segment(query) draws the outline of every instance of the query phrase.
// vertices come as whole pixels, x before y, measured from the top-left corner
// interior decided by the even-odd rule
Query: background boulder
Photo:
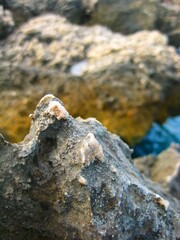
[[[6,99],[6,101],[2,101],[1,112],[1,126],[13,140],[20,140],[25,135],[23,128],[27,130],[30,123],[27,119],[27,115],[32,112],[35,106],[35,102],[46,93],[51,92],[61,97],[68,109],[72,112],[73,116],[84,116],[82,117],[94,116],[112,131],[119,134],[130,143],[134,142],[141,138],[150,127],[153,120],[164,120],[168,114],[177,114],[179,111],[179,96],[178,91],[180,84],[180,58],[173,47],[167,47],[167,40],[165,36],[156,31],[150,32],[144,31],[128,36],[113,33],[105,28],[99,26],[93,27],[82,27],[68,23],[64,18],[53,15],[47,15],[31,20],[20,28],[13,34],[5,42],[1,42],[0,49],[0,79],[1,99]],[[12,125],[12,118],[15,124]],[[177,90],[177,94],[173,93]]]
[[[2,6],[0,4],[0,39],[2,39],[6,37],[13,31],[14,27],[14,22],[11,12],[7,10],[4,10]]]

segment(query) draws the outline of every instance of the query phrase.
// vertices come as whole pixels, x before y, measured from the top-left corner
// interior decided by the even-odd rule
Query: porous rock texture
[[[64,16],[72,22],[80,24],[102,24],[117,32],[128,34],[143,30],[149,30],[158,29],[168,35],[170,40],[170,43],[174,45],[179,46],[180,31],[179,27],[180,23],[179,17],[180,13],[180,5],[179,0],[174,1],[172,0],[127,0],[69,0],[71,1],[63,0],[45,0],[41,1],[37,0],[0,0],[0,4],[2,4],[12,12],[17,26],[36,16],[46,13],[52,13]]]
[[[92,24],[96,23],[101,24],[107,26],[114,31],[120,32],[126,34],[133,33],[144,29],[148,30],[157,29],[168,35],[170,44],[177,46],[179,46],[180,32],[180,17],[179,19],[180,11],[180,4],[179,0],[175,1],[170,0],[166,1],[158,0],[127,0],[97,0],[90,15],[90,23]]]
[[[169,193],[175,197],[179,199],[180,199],[180,154],[179,149],[180,151],[180,146],[176,144],[172,144],[169,148],[162,152],[157,156],[153,156],[151,155],[139,158],[134,159],[134,163],[136,167],[140,170],[143,175],[149,178],[153,181],[159,183],[167,193]]]
[[[177,239],[180,235],[178,201],[167,195],[165,199],[161,190],[157,193],[149,189],[148,185],[131,161],[131,150],[118,136],[110,133],[94,118],[84,119],[71,117],[60,101],[52,95],[46,95],[39,103],[35,111],[31,116],[32,122],[30,132],[22,142],[17,144],[9,144],[1,135],[0,142],[0,215],[0,225],[1,239],[50,239],[65,239],[69,240],[76,239],[88,240],[103,239],[131,240],[140,239],[152,240],[161,239]]]
[[[95,117],[112,131],[119,134],[130,143],[134,142],[141,138],[150,127],[153,120],[164,120],[168,114],[179,114],[180,57],[176,52],[174,48],[167,46],[167,40],[165,36],[156,31],[151,32],[143,31],[126,37],[122,35],[113,33],[105,28],[99,26],[93,27],[82,27],[68,23],[64,18],[53,15],[46,15],[34,19],[25,24],[9,37],[5,42],[1,42],[0,47],[0,98],[2,99],[0,109],[0,125],[12,141],[17,141],[22,140],[26,133],[30,123],[27,117],[34,107],[37,100],[45,94],[50,92],[61,98],[73,116],[78,116],[87,117],[91,116]]]
[[[0,4],[0,39],[2,39],[6,37],[13,31],[14,27],[14,22],[11,12],[7,10],[4,10],[2,6]]]

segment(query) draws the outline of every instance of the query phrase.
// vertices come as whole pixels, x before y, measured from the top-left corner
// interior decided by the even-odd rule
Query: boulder
[[[128,1],[122,0],[97,0],[90,14],[89,24],[99,24],[104,25],[116,32],[120,32],[126,34],[133,33],[142,30],[150,30],[155,29],[159,30],[168,35],[169,39],[169,43],[179,48],[180,36],[180,17],[179,19],[180,11],[180,7],[179,0],[175,1],[145,0],[135,0],[137,1],[129,0]]]
[[[136,167],[140,170],[142,174],[151,179],[155,182],[159,183],[163,187],[166,192],[170,193],[175,197],[179,199],[180,199],[180,151],[179,153],[180,146],[178,145],[172,144],[169,148],[162,152],[157,156],[151,156],[151,155],[139,158],[134,159],[134,163]]]
[[[153,184],[147,183],[146,181],[134,166],[131,160],[131,150],[118,136],[110,133],[94,118],[85,119],[79,118],[75,119],[71,117],[60,100],[49,94],[42,99],[37,106],[35,112],[31,115],[32,121],[30,132],[22,142],[17,144],[10,144],[1,135],[0,140],[0,213],[0,225],[1,239],[9,239],[13,236],[13,240],[30,239],[44,239],[48,240],[65,239],[69,240],[76,239],[89,240],[98,239],[102,240],[115,239],[131,240],[140,239],[176,239],[180,237],[180,203],[169,195],[165,196],[162,190],[153,191]]]
[[[0,39],[2,39],[6,37],[13,31],[14,27],[14,22],[11,12],[7,10],[4,10],[2,6],[0,4]]]
[[[133,33],[142,30],[147,29],[145,30],[150,30],[154,29],[155,22],[158,14],[158,8],[160,1],[154,0],[127,0],[129,1],[123,0],[98,0],[94,6],[94,8],[90,16],[90,24],[99,24],[107,26],[111,29],[116,32],[120,32],[126,34]]]
[[[55,94],[62,99],[73,116],[80,116],[85,117],[94,116],[112,131],[119,134],[130,143],[135,142],[141,138],[150,127],[154,120],[164,120],[172,108],[174,108],[173,114],[179,113],[179,94],[175,95],[173,91],[180,86],[180,57],[176,52],[174,48],[167,46],[167,40],[165,36],[156,31],[150,32],[144,31],[128,36],[113,33],[107,29],[99,26],[91,27],[82,27],[68,23],[64,18],[53,15],[46,15],[34,19],[25,24],[9,37],[7,41],[0,44],[0,87],[1,107],[0,122],[1,128],[5,130],[8,135],[12,137],[12,141],[22,140],[30,123],[27,117],[33,110],[38,99],[48,92]]]
[[[82,0],[73,0],[69,1],[65,0],[45,0],[41,1],[37,0],[6,0],[0,0],[0,4],[2,4],[8,9],[12,11],[14,19],[16,23],[16,25],[19,25],[36,16],[38,16],[45,13],[51,12],[55,14],[62,15],[66,17],[69,20],[76,23],[81,23],[85,10],[83,6]]]
[[[162,32],[167,34],[169,38],[169,43],[177,47],[180,47],[180,6],[180,1],[178,5],[175,1],[174,3],[168,4],[165,3],[160,5],[156,21],[156,28],[160,30]]]

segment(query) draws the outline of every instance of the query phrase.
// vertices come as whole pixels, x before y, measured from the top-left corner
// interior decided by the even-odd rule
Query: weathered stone
[[[168,34],[169,39],[169,43],[178,47],[180,46],[180,5],[176,4],[161,4],[159,8],[157,17],[156,22],[156,28],[163,32]]]
[[[164,120],[171,109],[175,106],[174,113],[178,113],[179,109],[179,93],[176,98],[170,92],[178,88],[180,80],[180,56],[176,53],[174,47],[167,47],[167,40],[165,36],[156,31],[152,32],[145,31],[126,37],[122,35],[113,33],[105,28],[99,26],[93,27],[80,27],[69,23],[63,18],[52,15],[46,15],[32,20],[23,26],[18,30],[5,42],[1,43],[0,52],[0,82],[2,105],[0,108],[1,114],[0,127],[6,130],[8,135],[13,136],[13,141],[22,140],[23,128],[27,129],[27,117],[32,111],[38,98],[42,97],[46,93],[51,92],[61,98],[66,105],[68,110],[75,116],[81,115],[83,117],[94,116],[112,131],[118,133],[130,143],[142,137],[149,128],[154,120]],[[14,122],[21,124],[12,124],[12,118]],[[29,98],[30,94],[34,97]],[[18,125],[19,130],[15,129]],[[168,98],[172,100],[167,102]]]
[[[179,146],[174,144],[171,146],[166,150],[161,153],[157,156],[147,156],[140,158],[134,159],[135,166],[147,177],[160,184],[164,188],[166,192],[170,193],[177,198],[180,199],[180,153],[178,152],[179,148]]]
[[[179,19],[180,11],[180,7],[179,0],[175,1],[145,0],[140,0],[136,1],[132,0],[97,0],[94,6],[93,10],[90,15],[90,23],[92,24],[96,23],[101,24],[107,26],[114,31],[123,33],[127,34],[136,32],[142,30],[148,30],[157,29],[168,35],[169,37],[170,44],[177,46],[179,46],[180,32],[180,17]]]
[[[5,11],[1,5],[0,6],[0,39],[7,37],[13,30],[14,28],[14,22],[10,11],[6,10]]]
[[[119,240],[138,239],[176,239],[180,237],[180,217],[179,202],[168,195],[166,198],[161,189],[157,193],[149,189],[149,185],[153,189],[153,185],[146,182],[131,162],[131,152],[128,146],[117,136],[107,131],[99,122],[92,118],[85,120],[79,118],[75,119],[70,116],[59,100],[52,95],[46,95],[39,103],[35,111],[31,116],[32,122],[30,133],[26,137],[24,141],[18,144],[10,144],[0,137],[0,213],[0,225],[1,239],[9,239],[13,236],[13,240],[30,239],[65,239],[69,240],[74,239],[91,240],[100,239],[104,240],[113,239]]]
[[[12,0],[14,1],[8,0],[0,0],[0,3],[5,5],[8,10],[9,8],[12,12],[17,26],[18,25],[21,24],[34,17],[45,13],[52,12],[66,17],[67,19],[76,23],[81,23],[82,20],[85,13],[85,8],[84,10],[83,4],[81,0],[73,0],[69,1],[65,0],[45,0],[41,1],[37,0]]]
[[[150,30],[154,29],[156,18],[158,14],[158,10],[159,0],[127,0],[129,1],[123,0],[98,0],[91,14],[91,23],[96,23],[107,26],[114,31],[123,33],[127,34],[136,32],[142,30],[147,29],[145,30]]]

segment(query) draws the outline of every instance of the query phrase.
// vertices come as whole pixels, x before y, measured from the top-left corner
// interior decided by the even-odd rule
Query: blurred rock
[[[174,110],[174,114],[179,113],[179,94],[176,98],[170,93],[180,85],[180,57],[176,52],[174,48],[167,46],[167,40],[165,36],[156,31],[151,32],[145,31],[134,34],[127,37],[119,34],[115,34],[105,28],[99,26],[93,27],[80,27],[69,23],[62,17],[51,15],[46,15],[32,20],[20,28],[5,42],[0,45],[0,80],[1,98],[2,100],[0,125],[12,138],[13,141],[21,140],[30,123],[27,117],[33,110],[35,106],[35,102],[46,93],[51,92],[60,97],[65,103],[69,111],[75,116],[81,115],[83,117],[94,116],[112,131],[119,134],[130,143],[134,142],[140,139],[150,127],[154,120],[164,120],[167,116],[171,107],[177,106]],[[167,100],[171,97],[171,101]],[[12,125],[12,118],[14,122]]]
[[[14,27],[14,23],[12,15],[10,11],[6,10],[5,11],[1,5],[0,6],[0,39],[2,39],[6,37],[13,31]]]
[[[45,0],[41,1],[37,0],[7,0],[0,0],[0,3],[3,4],[9,9],[13,12],[13,16],[17,25],[21,24],[33,17],[38,16],[45,13],[52,12],[56,14],[62,15],[66,17],[69,20],[76,23],[80,23],[85,13],[83,12],[85,11],[82,2],[82,0],[69,0],[71,1],[63,0]]]
[[[160,184],[167,192],[172,194],[176,198],[180,199],[180,154],[178,151],[180,150],[180,146],[176,145],[171,145],[168,149],[164,151],[157,156],[150,156],[150,155],[145,157],[134,159],[135,166],[147,177]]]
[[[160,2],[159,0],[140,0],[136,1],[132,0],[98,0],[91,14],[91,22],[92,24],[96,23],[101,24],[107,26],[114,31],[119,32],[126,34],[133,33],[142,30],[147,29],[145,30],[150,30],[154,29],[154,26],[158,12],[158,6]]]
[[[40,101],[31,117],[32,123],[30,132],[22,143],[16,144],[7,143],[0,135],[0,199],[0,230],[2,239],[11,239],[12,235],[14,240],[25,239],[44,239],[48,240],[61,239],[73,240],[71,239],[96,240],[121,239],[125,240],[134,239],[176,239],[180,237],[180,203],[169,195],[165,196],[160,188],[157,193],[153,191],[154,185],[146,182],[131,162],[131,152],[128,146],[117,136],[108,132],[99,122],[92,118],[85,120],[79,118],[75,119],[70,116],[60,101],[52,95],[47,95]]]
[[[180,7],[179,0],[172,1],[172,0],[165,1],[157,0],[107,0],[73,0],[69,1],[65,0],[46,0],[42,1],[36,0],[0,0],[0,4],[4,5],[5,8],[11,10],[17,26],[34,17],[47,13],[52,13],[64,16],[71,22],[81,24],[100,24],[108,27],[115,32],[120,32],[124,34],[128,34],[143,30],[150,30],[157,29],[168,35],[170,40],[170,44],[177,46],[179,46],[180,32],[180,17],[179,19],[180,11]]]
[[[123,0],[98,0],[94,6],[93,10],[90,16],[90,24],[101,24],[107,26],[114,31],[119,32],[126,34],[133,33],[144,29],[148,30],[157,29],[168,35],[170,44],[174,45],[178,47],[180,43],[180,4],[179,0],[175,1],[164,1],[157,0],[140,0],[136,1],[132,0],[127,1]]]
[[[156,23],[156,28],[163,32],[163,33],[167,33],[169,38],[169,43],[177,47],[179,47],[180,45],[180,8],[180,1],[179,4],[172,3],[170,4],[161,4],[159,8]]]

